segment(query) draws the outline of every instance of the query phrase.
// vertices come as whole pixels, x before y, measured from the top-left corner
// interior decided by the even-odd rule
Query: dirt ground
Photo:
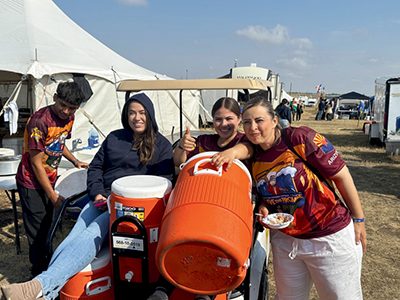
[[[312,108],[307,108],[301,122],[294,122],[293,126],[306,125],[311,127],[323,134],[334,144],[346,161],[352,174],[363,204],[367,220],[366,224],[368,237],[367,253],[364,257],[362,279],[364,299],[369,300],[383,299],[388,300],[400,299],[400,219],[398,213],[400,209],[400,158],[386,154],[383,148],[368,146],[368,137],[362,132],[362,121],[352,120],[313,121],[314,112]],[[21,209],[18,202],[21,235],[22,251],[21,255],[16,255],[14,239],[15,235],[11,205],[5,193],[0,191],[0,286],[10,282],[19,282],[29,279],[29,266],[27,244],[23,231],[21,216]],[[273,300],[274,288],[273,272],[270,266],[270,286],[269,296]],[[319,299],[314,289],[310,299]]]

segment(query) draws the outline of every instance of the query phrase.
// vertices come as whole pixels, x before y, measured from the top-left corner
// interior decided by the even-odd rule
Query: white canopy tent
[[[286,91],[282,89],[281,99],[282,99],[286,98],[289,102],[293,100],[293,97],[289,95]]]
[[[92,125],[100,132],[100,140],[111,131],[121,127],[120,114],[125,99],[124,94],[116,91],[116,86],[121,80],[128,79],[142,80],[147,79],[171,79],[166,76],[158,74],[135,64],[125,59],[97,40],[81,28],[66,15],[50,0],[0,0],[0,38],[2,44],[0,48],[0,97],[3,105],[7,106],[9,101],[16,101],[20,110],[32,112],[51,103],[57,85],[60,81],[72,80],[72,74],[83,74],[89,83],[93,93],[92,97],[77,111],[73,132],[73,139],[80,138],[84,147],[87,143],[88,133]],[[179,131],[179,94],[175,91],[165,92],[161,91],[153,92],[147,92],[155,104],[156,116],[161,132],[168,135],[174,128]],[[185,96],[184,114],[186,121],[193,128],[198,128],[199,102],[198,92],[187,91],[192,97]],[[14,96],[10,98],[14,91]]]

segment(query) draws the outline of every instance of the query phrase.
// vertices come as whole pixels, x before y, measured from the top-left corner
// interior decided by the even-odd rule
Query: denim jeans
[[[100,210],[94,206],[92,201],[88,201],[90,202],[84,207],[79,216],[75,225],[69,234],[57,248],[52,257],[48,269],[35,278],[41,283],[44,298],[47,300],[55,299],[66,282],[74,275],[79,272],[92,262],[102,245],[104,240],[108,237],[109,225],[109,212]]]
[[[279,122],[282,128],[286,128],[290,127],[290,124],[288,120],[286,119],[279,119]]]

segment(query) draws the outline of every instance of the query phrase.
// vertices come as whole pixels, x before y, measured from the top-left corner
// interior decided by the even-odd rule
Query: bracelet
[[[365,218],[352,218],[353,222],[356,223],[361,223],[365,222]]]
[[[80,160],[77,159],[74,159],[72,162],[75,167],[76,167],[76,163]]]
[[[178,143],[178,148],[180,148],[180,149],[185,151],[185,149],[179,144]]]

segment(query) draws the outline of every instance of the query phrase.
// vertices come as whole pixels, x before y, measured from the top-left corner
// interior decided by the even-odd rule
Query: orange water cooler
[[[112,268],[110,252],[108,248],[103,248],[92,262],[81,271],[72,277],[64,286],[60,292],[60,300],[80,300],[84,299],[91,300],[101,300],[105,299],[112,300],[114,299],[114,292],[112,284]]]
[[[155,254],[159,238],[160,226],[166,203],[172,188],[172,184],[169,180],[162,177],[146,175],[135,175],[121,178],[113,182],[109,199],[111,250],[112,254],[113,270],[116,296],[125,294],[126,290],[135,289],[139,294],[141,290],[148,288],[158,280],[160,275],[155,263]]]
[[[214,152],[204,152],[193,157],[181,166],[181,171],[174,189],[171,194],[163,217],[160,236],[156,254],[158,267],[161,273],[165,278],[176,286],[192,294],[223,294],[236,288],[245,279],[249,253],[252,245],[253,217],[251,199],[251,177],[246,167],[239,161],[235,161],[229,170],[214,167],[209,160]]]

